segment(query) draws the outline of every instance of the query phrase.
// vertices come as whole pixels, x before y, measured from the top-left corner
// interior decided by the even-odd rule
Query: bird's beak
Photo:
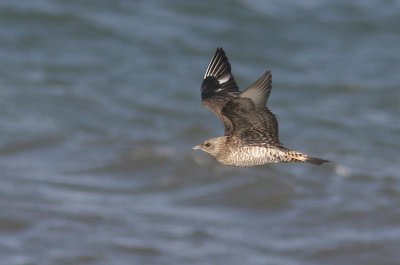
[[[192,146],[192,150],[196,150],[200,149],[200,146],[198,145],[193,147]]]

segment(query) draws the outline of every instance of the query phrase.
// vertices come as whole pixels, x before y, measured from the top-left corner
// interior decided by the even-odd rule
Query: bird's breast
[[[236,166],[243,167],[247,167],[267,164],[272,163],[282,162],[285,156],[285,152],[277,148],[265,146],[243,146],[241,147],[230,147],[228,152],[225,152],[225,154],[220,156],[217,160],[222,163],[226,165]]]

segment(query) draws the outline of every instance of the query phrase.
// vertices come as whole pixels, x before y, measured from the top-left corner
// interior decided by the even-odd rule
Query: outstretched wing
[[[267,71],[252,85],[237,97],[234,98],[225,104],[221,111],[222,115],[229,119],[231,128],[229,128],[230,135],[233,135],[241,139],[242,143],[248,145],[258,145],[271,144],[281,146],[278,133],[278,123],[276,117],[265,105],[272,87],[272,76],[270,71]]]
[[[231,67],[229,62],[222,48],[217,48],[216,52],[209,64],[205,73],[201,87],[201,94],[202,100],[206,100],[214,97],[229,98],[229,99],[239,94],[240,92],[238,87],[231,73]]]
[[[272,75],[270,70],[268,70],[263,74],[251,85],[244,91],[240,95],[240,97],[249,98],[253,101],[257,108],[258,107],[265,107],[267,101],[271,91],[272,87]]]
[[[239,95],[240,93],[238,86],[237,86],[233,76],[231,73],[231,67],[225,53],[222,48],[217,48],[215,55],[212,58],[209,64],[205,73],[203,81],[201,87],[201,94],[202,104],[213,112],[224,122],[225,126],[229,121],[221,115],[221,109],[228,101],[234,97]]]

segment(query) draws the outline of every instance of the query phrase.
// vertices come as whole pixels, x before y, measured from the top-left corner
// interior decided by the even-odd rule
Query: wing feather
[[[278,123],[275,115],[266,107],[261,108],[256,106],[254,102],[249,98],[236,97],[225,104],[221,112],[226,118],[230,120],[232,128],[229,136],[235,136],[239,138],[243,144],[250,145],[263,145],[270,144],[282,146],[279,140],[278,131]]]
[[[271,91],[272,87],[272,76],[271,71],[267,70],[264,74],[251,85],[244,91],[240,94],[240,97],[249,98],[253,101],[256,107],[265,107],[267,101]]]
[[[218,48],[215,54],[211,60],[209,64],[205,73],[203,81],[201,87],[201,93],[202,103],[208,107],[213,111],[219,113],[223,105],[217,104],[213,104],[214,100],[213,99],[223,100],[225,103],[234,97],[240,94],[239,88],[238,87],[231,72],[231,67],[229,62],[222,48]]]
[[[225,134],[230,133],[232,126],[230,120],[225,117],[221,114],[221,110],[226,103],[232,98],[237,96],[241,93],[231,72],[231,66],[225,53],[222,48],[217,48],[215,55],[212,58],[206,70],[201,87],[201,94],[202,104],[214,113],[217,117],[221,119],[225,127]]]

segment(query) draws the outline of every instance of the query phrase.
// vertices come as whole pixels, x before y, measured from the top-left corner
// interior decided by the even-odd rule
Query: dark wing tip
[[[229,98],[238,95],[239,89],[236,84],[234,78],[231,73],[231,66],[225,53],[223,48],[218,47],[208,66],[204,76],[201,88],[202,99],[210,98],[214,97]]]
[[[216,78],[216,79],[220,79],[231,73],[231,66],[225,53],[223,49],[223,48],[218,47],[208,66],[204,76],[204,79],[209,76],[212,76]]]

